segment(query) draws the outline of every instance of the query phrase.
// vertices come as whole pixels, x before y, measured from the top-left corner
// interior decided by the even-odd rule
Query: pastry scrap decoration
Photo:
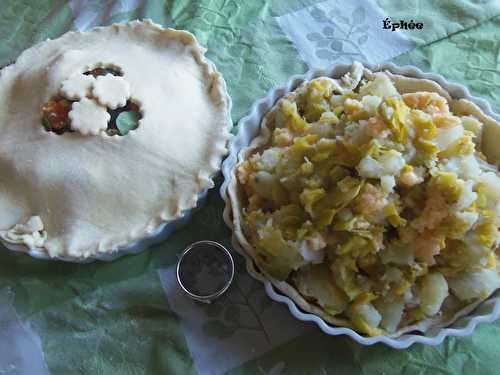
[[[71,129],[79,132],[84,135],[97,135],[102,130],[107,129],[107,125],[111,117],[106,108],[102,106],[95,101],[87,98],[84,98],[79,101],[72,104],[72,110],[68,113],[71,124]]]
[[[67,80],[63,81],[60,92],[62,96],[70,100],[79,100],[87,96],[90,92],[91,87],[94,83],[95,79],[92,75],[87,75],[76,73],[69,77]]]
[[[116,109],[125,105],[127,100],[130,96],[130,85],[125,79],[108,74],[104,76],[98,76],[94,84],[92,92],[93,96],[101,105],[106,106],[111,109]]]
[[[108,135],[126,135],[130,131],[136,129],[142,116],[138,105],[131,101],[130,85],[122,76],[122,72],[114,68],[98,67],[83,73],[75,73],[62,82],[59,95],[50,100],[42,106],[42,123],[45,129],[60,135],[67,132],[78,132],[84,135],[97,135],[103,131]]]
[[[36,247],[42,247],[47,238],[47,233],[44,229],[44,224],[39,216],[32,216],[23,224],[17,224],[9,230],[0,231],[0,238],[12,243],[19,244],[24,244],[31,248]]]

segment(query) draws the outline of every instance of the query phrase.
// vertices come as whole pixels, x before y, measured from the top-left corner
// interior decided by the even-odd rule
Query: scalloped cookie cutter
[[[177,281],[182,290],[191,298],[199,302],[210,303],[228,290],[234,278],[235,268],[234,261],[232,255],[224,246],[216,242],[207,240],[193,243],[184,250],[177,264]]]

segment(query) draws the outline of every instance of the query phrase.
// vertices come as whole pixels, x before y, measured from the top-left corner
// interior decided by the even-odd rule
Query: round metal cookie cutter
[[[184,250],[177,264],[177,281],[183,291],[190,297],[195,300],[200,302],[209,303],[220,296],[228,290],[234,278],[235,268],[233,257],[227,249],[222,245],[214,241],[203,240],[193,243]]]

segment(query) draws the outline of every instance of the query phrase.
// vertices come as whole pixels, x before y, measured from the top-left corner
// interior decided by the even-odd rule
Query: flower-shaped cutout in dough
[[[89,94],[95,79],[92,75],[86,75],[79,73],[75,73],[63,82],[60,91],[62,96],[68,99],[73,100],[77,100],[81,99],[85,97]]]
[[[93,87],[93,95],[99,102],[101,104],[113,110],[125,106],[127,100],[130,96],[130,85],[124,78],[108,74],[104,76],[98,76]]]
[[[87,98],[83,98],[78,102],[74,102],[72,105],[72,109],[69,113],[69,117],[71,122],[71,129],[85,135],[97,135],[99,131],[107,129],[107,125],[111,117],[106,108],[100,105],[93,100]]]

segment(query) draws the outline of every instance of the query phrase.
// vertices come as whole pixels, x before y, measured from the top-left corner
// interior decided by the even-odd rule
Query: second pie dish
[[[499,287],[498,262],[498,154],[494,142],[500,128],[486,102],[471,97],[462,86],[451,84],[435,74],[425,74],[412,67],[400,68],[390,64],[368,70],[355,64],[351,67],[337,65],[331,72],[313,71],[304,76],[292,77],[286,87],[271,91],[267,97],[256,102],[250,114],[240,122],[240,129],[230,148],[231,153],[222,167],[226,180],[221,192],[226,201],[225,221],[234,229],[233,243],[247,257],[247,268],[252,275],[265,282],[268,293],[273,299],[287,303],[292,313],[300,319],[316,321],[325,332],[332,334],[348,334],[363,343],[384,342],[396,347],[405,347],[414,342],[438,343],[450,332],[459,335],[470,333],[476,322],[495,319],[499,310],[493,297],[483,305],[493,309],[486,315],[470,313]],[[467,326],[462,330],[441,328],[458,320]],[[362,337],[355,331],[376,337]]]

